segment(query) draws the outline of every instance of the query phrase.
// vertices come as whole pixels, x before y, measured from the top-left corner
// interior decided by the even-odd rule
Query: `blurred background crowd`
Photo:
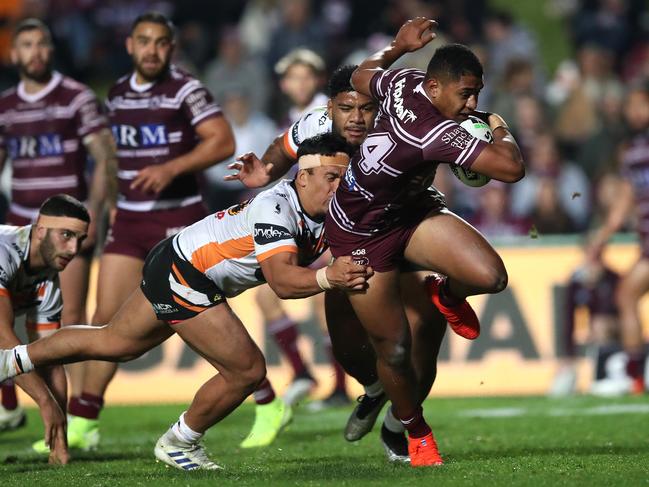
[[[297,117],[300,112],[327,99],[322,93],[329,73],[342,64],[356,63],[386,44],[405,20],[419,15],[439,21],[438,38],[425,49],[402,58],[398,65],[424,69],[434,49],[445,42],[460,42],[471,46],[484,62],[486,86],[480,97],[480,108],[501,114],[510,125],[524,151],[528,176],[516,185],[507,186],[493,182],[480,189],[464,187],[442,167],[435,183],[447,196],[450,207],[488,235],[502,238],[583,232],[598,224],[616,195],[618,176],[616,151],[625,134],[624,113],[625,89],[649,76],[649,17],[644,0],[549,0],[512,3],[495,0],[189,0],[1,0],[0,11],[0,89],[16,84],[17,74],[10,68],[8,56],[11,31],[18,19],[37,16],[51,26],[55,40],[57,69],[91,86],[101,98],[116,79],[129,71],[131,64],[123,45],[132,21],[142,11],[153,8],[171,16],[178,28],[178,43],[174,62],[202,79],[224,109],[234,129],[239,153],[252,150],[260,156],[271,141]],[[209,204],[216,209],[245,195],[239,184],[221,182],[227,163],[207,173]],[[292,51],[299,46],[316,54]]]

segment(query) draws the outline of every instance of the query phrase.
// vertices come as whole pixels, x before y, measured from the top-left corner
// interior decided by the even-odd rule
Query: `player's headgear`
[[[34,30],[39,30],[43,32],[51,42],[52,36],[49,28],[44,22],[39,19],[35,18],[27,18],[18,23],[13,32],[12,39],[14,40],[23,32]]]
[[[304,140],[300,145],[297,152],[298,162],[299,169],[309,169],[322,166],[338,166],[347,167],[350,159],[355,150],[344,138],[332,132],[328,132]]]
[[[431,59],[428,65],[426,75],[426,79],[436,78],[444,80],[450,80],[455,81],[459,80],[462,75],[473,75],[479,78],[483,77],[483,67],[476,55],[466,46],[461,44],[448,44],[437,49]]]
[[[354,89],[351,83],[351,78],[352,74],[359,65],[344,65],[336,69],[332,74],[328,81],[327,92],[329,98],[333,98],[340,93],[344,93],[354,91]]]
[[[132,23],[130,32],[132,33],[140,23],[153,23],[161,25],[168,29],[170,38],[173,39],[175,36],[175,26],[172,21],[163,14],[159,12],[154,11],[150,11],[142,14],[137,17]]]

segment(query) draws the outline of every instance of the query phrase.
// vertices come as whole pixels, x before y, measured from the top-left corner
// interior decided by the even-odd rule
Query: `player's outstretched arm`
[[[471,170],[489,177],[503,182],[512,183],[518,181],[524,177],[525,173],[525,169],[521,152],[517,143],[510,131],[505,121],[499,115],[491,113],[481,113],[481,118],[485,118],[493,133],[494,142],[485,148],[471,166]]]
[[[432,30],[438,25],[436,21],[422,17],[416,17],[403,24],[391,44],[363,61],[352,75],[352,86],[359,92],[371,97],[370,86],[370,82],[373,76],[376,72],[387,68],[403,55],[408,52],[415,51],[422,48],[437,36]]]
[[[260,263],[262,271],[266,280],[275,293],[282,299],[293,299],[307,297],[318,293],[324,290],[336,288],[346,291],[359,291],[365,289],[368,280],[373,274],[373,270],[369,267],[355,263],[350,256],[339,257],[329,266],[321,269],[315,270],[299,266],[297,262],[297,254],[292,252],[281,252],[264,260]]]
[[[19,376],[14,379],[19,386],[35,401],[39,408],[45,426],[45,443],[51,447],[50,463],[66,464],[69,460],[66,439],[66,418],[54,396],[43,379],[36,371]],[[21,344],[13,329],[14,315],[10,299],[4,296],[0,296],[0,349],[9,349]]]
[[[229,169],[234,170],[239,172],[223,177],[225,181],[241,181],[247,188],[258,188],[263,187],[277,180],[287,173],[294,164],[297,160],[285,151],[283,140],[286,134],[282,134],[276,138],[266,150],[261,159],[251,152],[246,153],[238,157],[236,161],[228,166]]]
[[[131,189],[138,189],[143,192],[158,193],[168,186],[174,178],[182,174],[197,172],[224,160],[232,156],[235,149],[235,142],[230,123],[223,117],[206,119],[196,126],[196,132],[201,140],[194,149],[187,153],[163,164],[147,166],[139,172],[131,184]]]

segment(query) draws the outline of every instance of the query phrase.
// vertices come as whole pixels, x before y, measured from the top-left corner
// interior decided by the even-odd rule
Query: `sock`
[[[190,444],[194,444],[198,442],[204,434],[200,433],[193,430],[185,423],[185,411],[180,416],[178,421],[171,426],[170,430],[179,441]]]
[[[410,438],[421,438],[433,432],[426,422],[422,415],[423,411],[421,406],[416,409],[414,413],[404,418],[400,418],[401,423],[402,423],[407,431]]]
[[[397,419],[394,415],[392,411],[392,407],[389,407],[386,412],[383,423],[387,429],[391,432],[396,433],[403,433],[405,430],[405,428],[401,421]]]
[[[12,357],[8,357],[7,359],[12,361],[10,369],[14,371],[16,376],[17,375],[30,372],[34,370],[34,366],[28,354],[26,345],[18,345],[12,349]]]
[[[264,378],[264,379],[253,393],[253,397],[257,405],[262,405],[271,403],[275,399],[276,395],[271,383],[269,382],[268,378]]]
[[[363,385],[366,395],[369,396],[370,398],[374,398],[379,396],[384,392],[383,389],[382,384],[378,380],[374,383],[369,385]]]
[[[11,411],[11,410],[15,410],[18,406],[16,390],[16,387],[13,380],[10,379],[3,382],[0,387],[2,395],[1,403],[4,409]]]
[[[446,277],[443,284],[440,287],[439,295],[440,301],[444,306],[450,307],[454,307],[462,303],[464,300],[454,296],[450,290],[449,283],[449,279],[450,278]]]
[[[346,375],[344,370],[340,364],[336,359],[334,355],[330,338],[327,336],[324,343],[331,362],[332,367],[334,371],[335,380],[334,391],[341,391],[346,392]]]
[[[72,397],[69,402],[68,409],[69,414],[87,419],[94,420],[98,419],[99,414],[104,405],[104,401],[103,397],[83,392],[80,397]]]
[[[626,368],[627,375],[633,379],[642,378],[644,374],[644,354],[640,352],[641,353],[628,353],[628,360]]]
[[[306,371],[306,367],[297,346],[298,332],[296,325],[289,317],[285,316],[267,324],[268,331],[272,336],[293,369],[295,376],[299,376]]]

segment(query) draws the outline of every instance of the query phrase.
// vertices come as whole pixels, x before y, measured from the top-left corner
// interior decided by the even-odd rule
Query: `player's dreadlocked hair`
[[[461,44],[449,44],[437,49],[431,59],[428,65],[426,75],[426,79],[436,78],[444,80],[457,81],[464,75],[473,75],[479,78],[483,77],[483,67],[476,55],[466,46]]]
[[[354,91],[354,89],[351,84],[351,76],[358,66],[359,65],[345,65],[336,69],[330,77],[327,88],[327,93],[330,98],[333,98],[340,93]]]

